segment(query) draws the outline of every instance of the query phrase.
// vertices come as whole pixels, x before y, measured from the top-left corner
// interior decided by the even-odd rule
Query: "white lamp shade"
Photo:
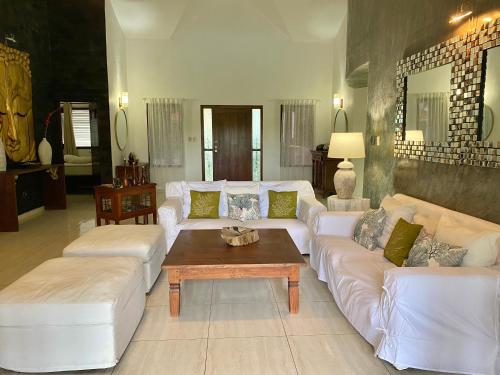
[[[423,130],[408,130],[406,131],[405,132],[405,141],[423,142],[424,140]]]
[[[363,133],[359,132],[345,133],[340,132],[338,133],[332,133],[331,136],[328,154],[328,158],[365,158],[365,150],[363,137]]]

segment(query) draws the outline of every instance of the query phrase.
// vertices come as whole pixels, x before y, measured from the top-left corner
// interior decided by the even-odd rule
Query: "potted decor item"
[[[38,147],[38,154],[41,165],[50,165],[52,162],[52,148],[50,144],[47,140],[47,132],[50,121],[54,113],[60,112],[61,108],[57,108],[49,113],[46,118],[44,122],[44,136]]]

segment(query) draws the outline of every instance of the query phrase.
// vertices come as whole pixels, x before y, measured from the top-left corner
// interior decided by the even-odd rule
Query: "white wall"
[[[281,32],[268,26],[265,19],[253,18],[251,27],[235,27],[230,31],[222,29],[220,33],[203,34],[202,29],[179,29],[171,39],[127,39],[127,62],[129,97],[129,123],[131,127],[131,149],[143,160],[147,159],[148,151],[145,104],[142,97],[178,97],[188,99],[185,111],[186,180],[201,180],[200,105],[237,105],[264,105],[264,132],[263,136],[264,180],[280,179],[280,111],[280,99],[303,98],[318,99],[316,123],[315,144],[327,142],[330,127],[332,84],[332,42],[299,43],[293,42]]]
[[[349,132],[363,132],[365,135],[365,148],[369,142],[366,136],[367,113],[368,91],[367,87],[361,88],[352,88],[348,86],[346,79],[346,40],[347,24],[345,19],[334,41],[333,76],[332,78],[333,82],[332,93],[340,94],[344,101],[344,109],[347,113],[349,126]],[[359,197],[363,196],[364,159],[352,159],[357,180],[354,196]],[[329,143],[329,137],[328,137],[321,143]],[[336,113],[333,112],[332,120]]]
[[[118,104],[118,99],[121,92],[127,91],[127,72],[126,49],[126,44],[124,35],[121,29],[111,4],[111,0],[106,0],[105,4],[106,22],[107,63],[108,73],[109,106],[110,120],[111,144],[112,155],[113,175],[115,166],[121,164],[123,159],[121,150],[119,150],[115,140],[114,127],[114,118],[116,113],[119,109]]]

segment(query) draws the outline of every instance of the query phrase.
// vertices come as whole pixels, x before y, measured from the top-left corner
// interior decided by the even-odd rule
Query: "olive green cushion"
[[[296,218],[297,200],[297,191],[289,191],[279,192],[271,190],[268,190],[269,201],[269,205],[268,218]]]
[[[384,249],[384,257],[386,258],[396,265],[401,267],[406,259],[407,259],[410,251],[414,243],[423,227],[422,225],[415,224],[411,224],[401,218],[397,223]]]
[[[190,193],[191,201],[191,205],[190,212],[188,217],[189,219],[212,218],[219,218],[219,209],[220,191],[205,191],[207,192],[191,190]]]

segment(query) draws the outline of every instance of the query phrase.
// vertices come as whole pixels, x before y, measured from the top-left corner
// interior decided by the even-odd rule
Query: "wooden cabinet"
[[[327,158],[328,151],[311,151],[312,157],[312,184],[316,194],[320,194],[325,198],[332,194],[336,194],[333,181],[333,177],[337,169],[337,165],[344,160],[342,159]]]
[[[35,166],[27,168],[15,169],[8,170],[4,172],[0,172],[0,205],[1,209],[0,222],[0,232],[19,231],[18,215],[31,208],[22,208],[24,203],[28,203],[31,199],[35,204],[39,201],[39,206],[45,206],[46,210],[62,209],[66,209],[66,195],[64,165],[47,165],[45,166]]]
[[[137,225],[139,223],[138,219],[142,215],[144,224],[148,224],[148,215],[152,213],[154,225],[157,223],[156,196],[156,183],[146,184],[119,188],[115,188],[111,185],[102,185],[94,187],[96,204],[96,222],[99,227],[101,224],[101,219],[104,219],[106,224],[109,224],[112,219],[117,225],[123,220],[134,218]]]

